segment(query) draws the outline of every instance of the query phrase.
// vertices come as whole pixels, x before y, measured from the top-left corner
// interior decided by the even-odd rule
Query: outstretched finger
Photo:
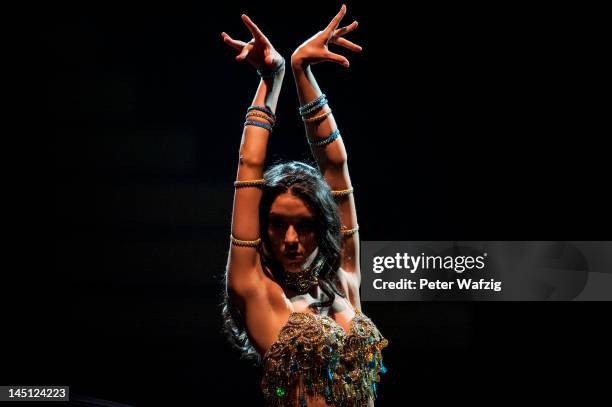
[[[250,50],[251,49],[247,46],[245,46],[242,50],[240,54],[235,57],[236,61],[240,61],[244,60],[247,56]]]
[[[325,31],[328,33],[330,33],[337,28],[340,23],[340,22],[346,13],[346,6],[343,4],[339,12],[332,20],[326,28]]]
[[[261,31],[253,21],[245,14],[242,14],[242,19],[244,23],[252,34],[255,39],[267,42],[267,40],[263,33]]]
[[[362,47],[346,39],[341,37],[336,37],[338,38],[333,38],[331,42],[344,47],[350,50],[355,52],[359,52],[362,51]]]
[[[355,21],[349,25],[335,30],[333,34],[335,36],[341,36],[346,34],[352,31],[357,28],[359,22]]]
[[[348,68],[350,64],[349,63],[348,59],[342,56],[343,55],[336,54],[332,52],[327,52],[325,56],[327,60],[343,65],[344,67]]]
[[[234,49],[238,51],[241,51],[242,49],[246,44],[242,41],[232,39],[229,35],[222,31],[221,35],[223,39],[224,42]]]

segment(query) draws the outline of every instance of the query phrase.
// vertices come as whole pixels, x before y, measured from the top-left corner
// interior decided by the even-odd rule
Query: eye
[[[274,229],[283,229],[285,228],[285,224],[281,221],[277,219],[271,219],[269,223],[269,226]]]
[[[302,223],[297,225],[297,229],[302,232],[310,232],[314,230],[314,224],[311,222],[304,222]]]

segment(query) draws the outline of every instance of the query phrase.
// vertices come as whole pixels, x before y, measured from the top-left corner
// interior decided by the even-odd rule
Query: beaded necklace
[[[283,270],[284,279],[284,283],[286,287],[300,294],[303,294],[309,291],[312,286],[318,284],[318,276],[325,263],[324,259],[320,258],[320,259],[312,263],[309,267],[302,271],[293,273]]]

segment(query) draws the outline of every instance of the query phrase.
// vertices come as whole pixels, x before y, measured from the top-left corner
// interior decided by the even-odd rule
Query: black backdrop
[[[235,53],[221,41],[221,30],[241,39],[250,38],[239,17],[246,11],[288,60],[294,47],[326,25],[341,3],[313,1],[298,3],[250,2],[239,3],[135,4],[88,3],[49,9],[49,26],[40,38],[48,52],[47,108],[55,134],[53,155],[56,220],[53,236],[56,271],[67,279],[65,294],[49,303],[69,317],[70,329],[58,329],[21,343],[51,350],[46,360],[10,358],[10,383],[69,384],[73,393],[131,404],[208,405],[213,398],[229,404],[263,405],[258,388],[259,370],[240,360],[222,337],[218,303],[227,251],[234,177],[243,117],[258,84],[254,70],[233,60]],[[588,21],[597,13],[520,4],[446,6],[441,4],[397,6],[387,2],[350,3],[345,23],[357,18],[361,26],[348,37],[365,48],[361,55],[338,49],[352,61],[349,70],[334,64],[317,65],[312,69],[327,96],[348,147],[362,240],[592,240],[609,238],[605,163],[606,153],[593,122],[604,110],[584,92],[597,86],[595,56],[578,34],[598,27]],[[400,405],[417,401],[499,401],[536,391],[529,399],[584,393],[587,382],[596,383],[610,337],[603,325],[609,307],[601,303],[364,303],[364,309],[391,342],[384,359],[389,370],[381,385],[380,405]],[[279,121],[269,147],[269,160],[308,158],[293,79],[288,71],[277,111]]]

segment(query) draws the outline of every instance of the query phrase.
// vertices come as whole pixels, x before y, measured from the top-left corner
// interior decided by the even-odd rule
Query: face
[[[317,245],[315,234],[315,218],[309,207],[299,198],[288,192],[276,197],[271,206],[269,216],[268,235],[274,257],[284,268],[288,272],[301,272],[300,266],[305,263],[308,256],[316,249]]]

